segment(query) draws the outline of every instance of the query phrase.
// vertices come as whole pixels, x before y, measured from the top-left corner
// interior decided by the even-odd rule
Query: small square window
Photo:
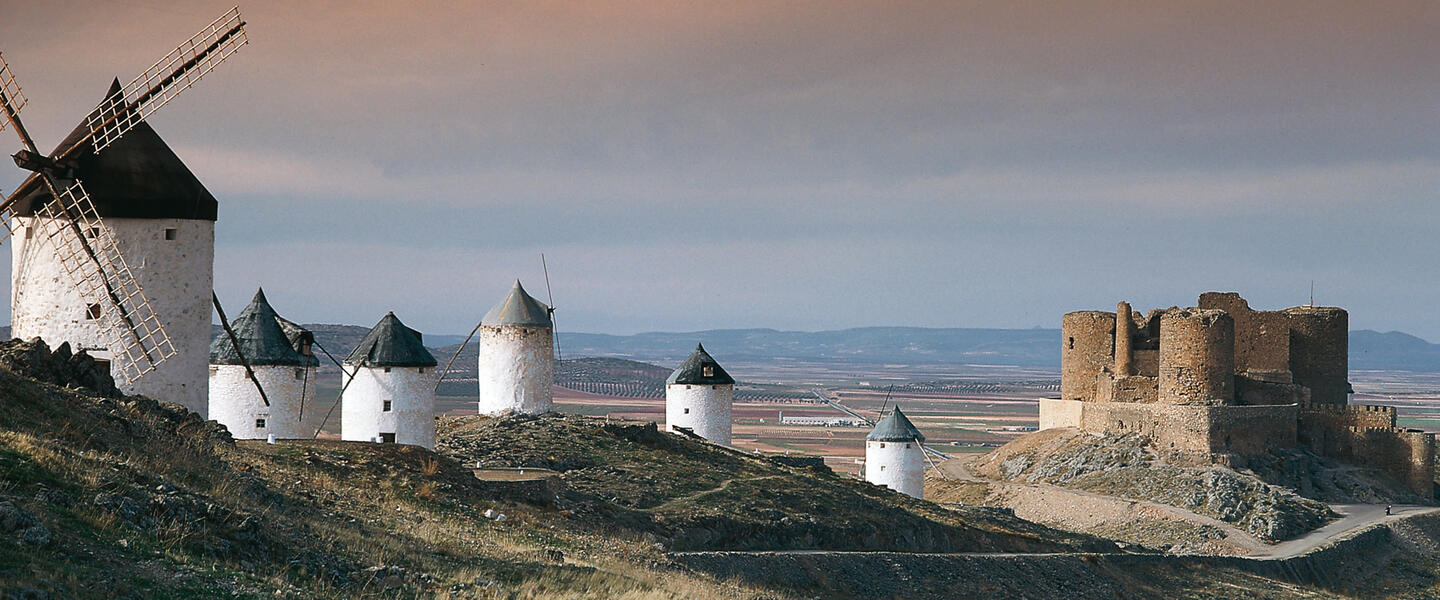
[[[703,368],[703,376],[708,377],[714,377],[714,367],[710,365],[705,365]]]
[[[688,414],[690,413],[690,409],[688,408],[684,408],[683,410],[683,414]]]
[[[426,367],[419,367],[418,370],[419,373],[422,374],[426,373]]]
[[[880,466],[880,471],[884,471],[886,467],[883,465]]]
[[[907,449],[911,448],[911,444],[906,442],[905,447]]]
[[[382,412],[388,412],[392,411],[392,401],[388,400],[384,400],[382,406]]]
[[[294,372],[294,378],[297,380],[303,379],[304,369],[302,368],[297,368]]]
[[[382,432],[379,437],[381,438],[381,443],[396,443],[396,434],[392,432],[393,433],[386,433]]]
[[[164,231],[164,239],[168,241],[172,241],[176,239],[177,235],[177,228],[166,228]]]
[[[99,319],[101,317],[103,310],[101,305],[97,303],[98,304],[91,304],[87,306],[86,317],[89,320]]]
[[[390,373],[391,371],[391,367],[387,366],[383,368],[383,372],[386,373]]]
[[[100,237],[100,228],[97,226],[91,226],[87,232],[88,238],[95,239]]]
[[[266,419],[262,418],[257,418],[255,422],[255,427],[261,429],[266,428]]]
[[[879,445],[880,448],[885,448],[885,443],[881,442]]]

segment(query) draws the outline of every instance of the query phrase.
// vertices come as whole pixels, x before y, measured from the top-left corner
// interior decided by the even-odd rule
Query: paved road
[[[1385,504],[1365,504],[1343,505],[1337,504],[1330,507],[1344,517],[1300,537],[1271,546],[1252,556],[1262,559],[1285,559],[1302,554],[1320,546],[1329,541],[1373,524],[1401,518],[1405,516],[1440,511],[1438,507],[1406,505],[1392,505],[1391,515],[1385,515]]]
[[[1394,505],[1390,515],[1385,514],[1385,505],[1358,504],[1354,505],[1331,505],[1332,509],[1341,514],[1342,518],[1301,537],[1269,547],[1265,550],[1249,557],[1259,560],[1282,560],[1306,553],[1326,543],[1374,524],[1421,514],[1440,512],[1440,507],[1405,505]],[[677,556],[692,555],[815,555],[826,554],[887,555],[900,553],[884,551],[779,550],[778,550],[764,551],[708,551],[671,553]],[[1017,557],[1033,557],[1093,555],[1097,553],[1014,553],[992,552],[958,552],[954,553],[903,553],[926,556]]]

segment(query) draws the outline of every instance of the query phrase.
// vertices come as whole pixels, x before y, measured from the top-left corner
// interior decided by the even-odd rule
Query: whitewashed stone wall
[[[508,326],[496,327],[486,325],[481,328],[478,365],[479,393],[478,409],[481,414],[495,416],[509,411],[527,414],[543,414],[553,410],[552,386],[553,382],[553,338],[551,328]]]
[[[1066,427],[1082,427],[1083,413],[1086,403],[1082,401],[1044,398],[1039,401],[1039,430]]]
[[[732,409],[734,388],[732,384],[701,385],[697,384],[668,384],[666,388],[666,431],[673,431],[676,426],[691,428],[695,434],[716,443],[730,446],[732,437]]]
[[[904,442],[888,441],[884,442],[866,440],[865,479],[874,484],[884,486],[916,498],[923,498],[924,457],[920,444],[914,441]]]
[[[394,433],[396,443],[422,446],[433,450],[435,440],[434,391],[437,375],[434,367],[358,367],[346,364],[346,371],[356,371],[355,379],[344,388],[342,407],[342,439],[353,441],[371,441],[382,433]],[[350,377],[342,374],[341,386],[346,386]],[[391,409],[385,412],[383,403],[387,400],[391,402]]]
[[[183,405],[203,416],[207,417],[207,371],[212,309],[214,242],[214,222],[206,220],[157,219],[104,219],[177,352],[154,371],[129,384],[118,382],[123,391]],[[87,303],[78,295],[56,259],[52,245],[38,236],[28,239],[35,217],[19,217],[12,250],[12,336],[22,338],[40,337],[53,347],[68,341],[74,350],[84,349],[98,358],[111,358],[97,321],[87,319]],[[166,240],[166,230],[173,230],[173,240]]]
[[[270,402],[270,407],[265,405],[254,385],[247,377],[243,365],[211,365],[209,377],[210,418],[225,426],[235,439],[263,439],[272,433],[279,439],[310,439],[315,432],[306,430],[302,423],[302,387],[304,392],[303,405],[307,411],[315,405],[316,371],[315,367],[283,366],[258,366],[253,368]],[[262,428],[256,426],[256,419],[264,419],[266,426]]]

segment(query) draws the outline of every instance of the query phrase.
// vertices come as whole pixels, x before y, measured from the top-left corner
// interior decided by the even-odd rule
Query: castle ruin
[[[1152,310],[1143,316],[1121,301],[1116,312],[1080,311],[1063,315],[1061,398],[1040,401],[1040,428],[1073,427],[1092,433],[1114,435],[1140,433],[1167,461],[1187,465],[1211,464],[1245,466],[1247,457],[1303,444],[1319,455],[1378,467],[1426,499],[1434,497],[1434,434],[1397,427],[1394,407],[1348,404],[1348,313],[1341,308],[1304,306],[1277,311],[1256,311],[1238,293],[1202,293],[1196,307]]]

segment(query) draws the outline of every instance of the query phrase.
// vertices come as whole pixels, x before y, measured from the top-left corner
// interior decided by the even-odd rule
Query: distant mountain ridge
[[[650,332],[628,335],[560,332],[560,348],[565,357],[613,357],[670,364],[683,359],[700,342],[719,355],[735,359],[842,360],[872,362],[943,363],[1059,367],[1058,329],[1019,329],[867,327],[831,331],[805,332],[768,329],[726,329],[691,332]],[[1404,332],[1350,331],[1350,369],[1440,372],[1440,346]],[[328,351],[342,360],[368,330],[368,326],[306,324]],[[425,334],[425,341],[443,364],[465,336],[452,334]],[[9,338],[9,326],[0,328],[0,339]],[[220,335],[218,324],[213,331]]]
[[[942,363],[1033,366],[1058,366],[1058,329],[981,329],[898,327],[867,327],[831,331],[807,332],[766,329],[731,329],[690,332],[649,332],[626,336],[561,332],[560,339],[562,350],[571,356],[615,356],[634,360],[676,362],[689,354],[699,342],[719,356],[753,360],[775,359]]]

